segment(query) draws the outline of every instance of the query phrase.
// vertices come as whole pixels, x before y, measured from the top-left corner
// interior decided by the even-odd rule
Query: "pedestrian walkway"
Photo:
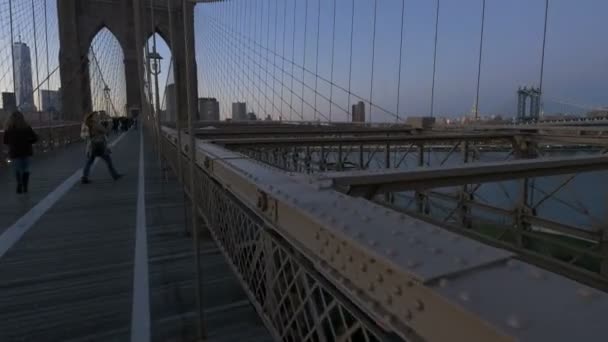
[[[112,149],[116,168],[126,176],[117,182],[112,181],[103,162],[98,164],[91,173],[92,185],[82,185],[77,181],[59,195],[54,191],[77,173],[83,163],[83,146],[75,145],[34,160],[33,171],[39,178],[32,183],[32,192],[27,196],[12,196],[12,175],[6,170],[0,171],[0,188],[9,190],[0,202],[0,242],[23,217],[38,209],[40,202],[53,198],[46,211],[36,213],[40,217],[0,255],[0,341],[134,341],[133,336],[150,336],[150,341],[194,341],[196,319],[194,294],[195,274],[193,264],[192,241],[187,233],[183,193],[173,177],[161,174],[155,153],[143,138],[144,153],[140,162],[141,137],[139,132],[131,131]],[[208,239],[201,242],[205,319],[210,339],[220,341],[269,340],[267,333],[214,244]],[[138,229],[145,234],[135,239]],[[144,218],[137,216],[138,207]],[[140,174],[145,175],[140,183]],[[135,258],[144,255],[144,260]]]

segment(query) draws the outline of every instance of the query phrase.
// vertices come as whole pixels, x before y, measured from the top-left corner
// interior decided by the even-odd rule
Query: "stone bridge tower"
[[[177,88],[177,112],[182,121],[186,116],[187,95],[191,96],[194,104],[197,94],[197,88],[194,40],[194,4],[187,0],[185,12],[181,0],[169,0],[170,12],[167,0],[57,0],[59,19],[60,51],[60,71],[62,91],[62,102],[65,119],[80,121],[84,114],[91,111],[92,105],[89,70],[88,51],[93,39],[101,29],[106,28],[114,34],[123,49],[125,69],[127,108],[130,112],[134,110],[142,111],[142,90],[139,72],[143,73],[145,42],[154,32],[159,33],[171,48],[174,61],[174,77]],[[192,62],[191,88],[186,92],[186,57]],[[185,29],[189,31],[189,55],[185,57],[184,35]],[[151,6],[154,6],[154,23],[152,23]]]

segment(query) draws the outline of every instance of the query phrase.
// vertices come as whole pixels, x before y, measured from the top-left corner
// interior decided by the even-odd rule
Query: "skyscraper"
[[[219,121],[220,119],[219,107],[219,103],[216,98],[198,98],[198,104],[199,116],[201,120],[206,121]]]
[[[246,105],[246,103],[242,102],[237,102],[232,104],[232,120],[239,121],[243,121],[248,119]]]
[[[360,101],[356,104],[352,104],[352,122],[358,122],[362,123],[365,122],[365,106],[364,102]]]
[[[55,112],[53,111],[61,112],[61,105],[60,90],[40,90],[41,98],[40,109],[45,112]]]
[[[14,50],[15,82],[16,99],[18,108],[23,111],[35,111],[32,80],[32,72],[30,50],[26,43],[20,42],[14,42]]]

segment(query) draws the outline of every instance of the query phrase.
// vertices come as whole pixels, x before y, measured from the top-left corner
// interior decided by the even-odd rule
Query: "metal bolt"
[[[522,323],[520,319],[516,316],[514,315],[512,315],[507,318],[507,325],[512,328],[515,329],[521,329],[522,327]]]

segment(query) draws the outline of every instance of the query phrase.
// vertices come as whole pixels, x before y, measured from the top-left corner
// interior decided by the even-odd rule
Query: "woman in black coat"
[[[30,160],[33,154],[33,149],[32,145],[37,142],[38,137],[31,127],[26,121],[22,113],[18,111],[12,113],[5,125],[4,139],[3,143],[9,146],[9,157],[13,164],[17,181],[17,193],[27,193],[28,189],[30,174]]]

